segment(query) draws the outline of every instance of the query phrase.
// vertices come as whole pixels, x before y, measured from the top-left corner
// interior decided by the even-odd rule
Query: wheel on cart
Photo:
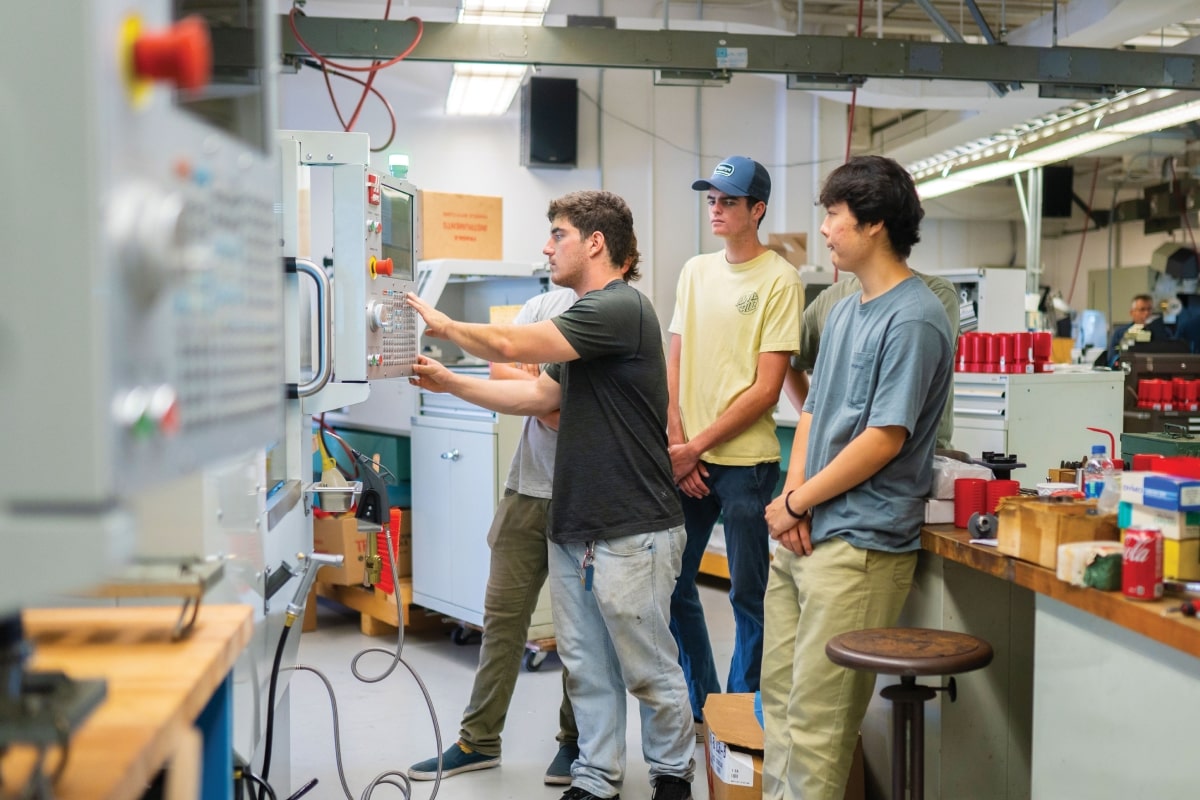
[[[462,646],[466,645],[475,640],[479,632],[466,625],[458,625],[452,632],[451,637],[454,644]]]
[[[533,672],[540,670],[548,655],[548,651],[543,651],[527,650],[524,656],[523,661],[524,668],[528,671]]]

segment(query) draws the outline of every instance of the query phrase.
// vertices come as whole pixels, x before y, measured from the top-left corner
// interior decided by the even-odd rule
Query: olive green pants
[[[548,574],[547,548],[550,500],[506,491],[498,507],[488,534],[488,542],[491,550],[489,574],[484,603],[484,620],[481,650],[470,699],[462,720],[459,738],[474,750],[485,755],[498,756],[501,752],[501,735],[524,654],[531,619]],[[565,691],[566,670],[563,674],[564,688],[560,711],[560,728],[557,738],[560,743],[576,743],[578,734],[572,709]]]

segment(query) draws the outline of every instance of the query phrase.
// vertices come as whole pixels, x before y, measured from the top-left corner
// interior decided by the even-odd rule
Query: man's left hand
[[[417,363],[413,366],[414,376],[409,379],[409,383],[420,388],[439,393],[445,393],[450,391],[449,385],[455,376],[452,372],[439,362],[422,355],[418,355]]]
[[[700,466],[699,456],[692,453],[687,443],[672,444],[668,447],[672,467],[673,477],[677,484]],[[703,476],[707,477],[706,469]]]

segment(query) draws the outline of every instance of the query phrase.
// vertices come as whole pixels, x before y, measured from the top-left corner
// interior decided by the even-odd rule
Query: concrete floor
[[[403,664],[379,683],[363,683],[352,675],[350,661],[361,651],[375,646],[395,650],[396,639],[362,636],[357,614],[322,601],[318,611],[318,630],[302,635],[299,662],[322,670],[335,689],[340,719],[344,768],[351,798],[359,798],[368,784],[386,770],[405,772],[412,763],[436,755],[434,725],[420,686]],[[560,661],[551,654],[536,672],[521,671],[504,732],[502,763],[498,768],[464,773],[443,781],[434,796],[432,782],[414,782],[411,798],[454,800],[557,800],[567,787],[543,785],[543,772],[556,752],[557,712],[561,686]],[[455,645],[447,631],[406,633],[402,656],[429,691],[444,747],[456,739],[461,714],[468,698],[479,651],[478,642]],[[315,776],[320,783],[306,798],[329,800],[342,794],[335,760],[330,707],[323,684],[312,672],[294,674],[291,684],[291,773],[293,790]],[[719,674],[726,676],[733,646],[733,625],[725,581],[717,581],[700,586]],[[650,800],[651,789],[641,753],[636,703],[629,697],[628,758],[627,778],[621,790],[622,800]],[[392,662],[389,655],[371,652],[358,662],[358,671],[376,676]],[[692,792],[697,800],[708,800],[702,743],[696,750],[697,770]],[[375,797],[401,797],[398,791],[384,786]]]

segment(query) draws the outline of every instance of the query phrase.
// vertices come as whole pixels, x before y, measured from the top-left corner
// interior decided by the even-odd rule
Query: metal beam
[[[570,27],[518,27],[426,22],[421,40],[408,59],[420,61],[449,61],[602,68],[706,70],[725,69],[732,73],[794,74],[846,77],[956,80],[1007,83],[1051,83],[1124,88],[1162,88],[1200,91],[1200,56],[1071,47],[1038,48],[841,37]],[[306,42],[325,57],[337,59],[386,59],[406,49],[416,34],[415,22],[297,17],[297,28]],[[306,57],[283,16],[281,43],[285,57]],[[214,30],[215,61],[220,65],[222,54],[233,64],[242,57],[226,49],[218,38],[219,30]]]
[[[932,3],[932,0],[914,0],[921,7],[947,38],[953,42],[961,44],[965,43],[963,36],[951,25]],[[988,82],[992,89],[1000,97],[1004,97],[1009,91],[1007,86],[998,82]]]

